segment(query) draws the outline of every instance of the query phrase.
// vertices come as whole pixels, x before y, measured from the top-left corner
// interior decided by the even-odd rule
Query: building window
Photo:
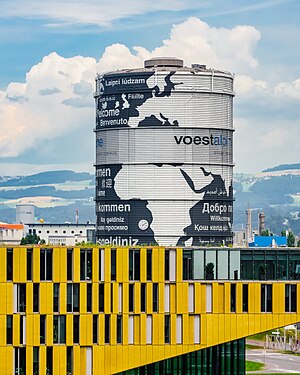
[[[46,340],[46,316],[44,315],[40,315],[40,344],[45,344]]]
[[[33,254],[33,249],[27,249],[27,279],[28,281],[32,281],[32,270]]]
[[[191,250],[183,250],[183,280],[193,280],[193,251]]]
[[[158,312],[158,283],[153,283],[153,312]]]
[[[116,281],[116,266],[117,268],[116,261],[116,249],[111,249],[111,281]]]
[[[248,284],[243,284],[242,291],[243,294],[242,305],[243,312],[248,312]]]
[[[188,285],[188,312],[194,312],[194,308],[195,302],[194,283],[193,285],[192,283]]]
[[[104,292],[105,288],[104,287],[104,283],[100,283],[99,286],[99,312],[104,312]]]
[[[8,248],[7,251],[7,281],[12,281],[13,279],[13,250],[12,248]]]
[[[146,312],[146,283],[141,283],[141,312]]]
[[[176,343],[178,344],[182,344],[182,315],[180,314],[181,315],[177,315],[176,320]]]
[[[164,332],[165,340],[165,344],[170,344],[170,315],[165,315],[165,328]]]
[[[123,288],[121,282],[118,286],[118,312],[122,312],[122,308],[123,296]]]
[[[46,352],[46,375],[53,375],[53,347],[47,347]]]
[[[26,375],[26,347],[21,347],[17,348],[18,347],[14,348],[14,374],[19,374]]]
[[[53,318],[53,343],[57,344],[57,343],[61,344],[66,342],[66,316],[62,315],[54,315]]]
[[[67,312],[79,312],[79,304],[80,292],[79,285],[78,283],[75,283],[71,284],[67,284]]]
[[[297,285],[295,284],[286,284],[285,287],[285,312],[296,312],[297,310]]]
[[[206,312],[208,313],[212,313],[213,294],[213,291],[212,284],[206,284]]]
[[[33,347],[33,375],[38,375],[39,373],[39,347]]]
[[[53,254],[52,253],[52,249],[41,249],[40,252],[40,280],[43,281],[52,281],[52,258]]]
[[[272,284],[261,284],[261,312],[272,312]]]
[[[68,281],[72,281],[73,279],[73,249],[67,249],[67,279]]]
[[[99,281],[104,281],[104,269],[105,265],[104,258],[104,249],[99,249]]]
[[[151,281],[152,279],[152,249],[147,249],[147,271],[146,269],[147,277],[147,281]]]
[[[54,283],[53,286],[53,311],[55,312],[59,312],[59,306],[60,290],[60,284],[56,283]]]
[[[108,315],[105,315],[105,344],[109,344],[110,342],[110,315],[106,314]]]
[[[73,318],[73,340],[74,344],[79,344],[79,330],[80,326],[79,315],[74,315]]]
[[[134,284],[129,284],[129,312],[133,312],[134,310]]]
[[[73,348],[69,346],[67,348],[67,375],[72,375],[73,373]]]
[[[133,315],[129,315],[128,318],[128,344],[134,344],[134,317]]]
[[[98,315],[93,315],[93,343],[96,344],[98,343]]]
[[[6,318],[6,341],[7,345],[12,344],[13,342],[13,315],[7,315]]]
[[[87,312],[92,312],[92,284],[88,283],[90,284],[87,284]]]
[[[90,249],[81,249],[80,252],[80,277],[82,281],[87,280],[91,280],[92,278],[92,250]]]
[[[236,284],[231,283],[231,312],[236,312]]]
[[[165,272],[165,280],[168,281],[170,280],[170,252],[169,250],[165,250],[165,268],[164,266]]]
[[[33,286],[33,312],[39,312],[39,285],[38,283],[34,283]]]
[[[20,317],[20,345],[22,345],[26,344],[26,316],[22,315]]]
[[[200,344],[200,315],[194,315],[194,344]]]
[[[140,280],[140,250],[138,249],[130,249],[129,252],[129,280],[133,280],[138,281]]]
[[[121,344],[122,342],[122,315],[117,315],[117,344]]]
[[[14,284],[14,292],[15,296],[14,301],[14,306],[15,304],[14,310],[15,312],[22,313],[26,311],[26,284],[24,283],[22,284]]]
[[[146,320],[146,344],[152,344],[152,315],[147,315]]]

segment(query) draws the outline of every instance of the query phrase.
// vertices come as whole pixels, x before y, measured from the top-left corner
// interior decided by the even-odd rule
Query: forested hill
[[[39,185],[52,184],[63,183],[69,181],[81,181],[93,179],[93,175],[86,172],[77,173],[73,171],[69,170],[62,170],[58,171],[54,171],[44,172],[27,176],[23,176],[14,178],[4,181],[0,182],[0,187],[11,186],[34,186]]]
[[[300,171],[300,163],[295,163],[297,164],[283,164],[270,168],[266,169],[262,171],[263,173],[270,172],[282,171],[289,170],[295,170],[299,169]]]

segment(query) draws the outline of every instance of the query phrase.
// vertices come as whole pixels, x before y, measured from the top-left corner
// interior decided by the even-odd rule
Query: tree
[[[287,238],[287,246],[290,247],[294,247],[295,245],[295,237],[293,233],[294,232],[289,231]]]
[[[297,243],[297,247],[300,247],[300,238]]]
[[[36,244],[45,244],[45,240],[41,240],[40,237],[35,234],[27,234],[26,236],[22,238],[20,243],[21,245]]]
[[[262,236],[270,236],[269,230],[267,228],[266,230],[262,230],[261,235]]]

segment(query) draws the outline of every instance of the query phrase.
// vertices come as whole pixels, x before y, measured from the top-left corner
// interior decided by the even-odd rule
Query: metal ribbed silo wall
[[[232,213],[233,141],[233,78],[231,74],[209,70],[195,72],[185,69],[174,71],[144,69],[140,71],[117,72],[96,77],[96,189],[97,239],[100,244],[123,245],[147,244],[174,245],[228,244],[232,242]]]

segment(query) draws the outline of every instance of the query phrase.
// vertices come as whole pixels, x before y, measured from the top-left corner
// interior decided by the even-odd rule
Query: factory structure
[[[99,244],[116,246],[149,244],[168,246],[227,245],[232,243],[232,209],[233,201],[232,190],[233,168],[233,75],[227,72],[207,68],[203,65],[195,64],[190,67],[184,67],[182,60],[171,58],[158,58],[145,61],[145,68],[117,71],[97,76],[95,97],[96,103],[96,210],[97,219],[96,237]]]
[[[233,74],[212,69],[198,63],[186,68],[183,61],[176,58],[156,58],[145,61],[144,68],[124,70],[97,75],[95,95],[96,107],[96,194],[95,201],[97,220],[95,231],[96,244],[87,246],[56,243],[50,245],[2,246],[0,253],[0,351],[1,355],[0,374],[39,375],[245,375],[245,337],[300,321],[300,248],[232,248],[233,236],[232,230],[233,120]],[[50,229],[43,223],[26,225],[32,233],[41,234]],[[57,224],[57,237],[72,229]],[[251,217],[248,217],[248,237],[252,232]],[[265,217],[261,217],[262,231]]]

